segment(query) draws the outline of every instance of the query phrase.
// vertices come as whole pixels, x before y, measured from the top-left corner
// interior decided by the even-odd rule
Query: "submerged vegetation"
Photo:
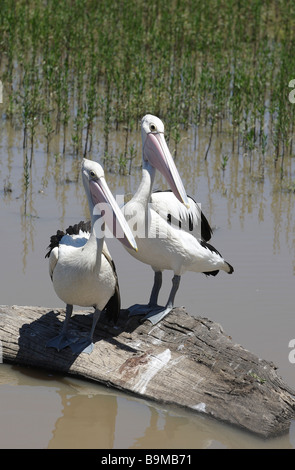
[[[22,126],[25,155],[25,185],[29,182],[29,172],[34,156],[34,143],[37,131],[43,135],[48,153],[54,134],[61,136],[61,156],[67,151],[66,144],[70,139],[72,155],[87,155],[95,150],[93,138],[94,127],[100,127],[100,152],[107,168],[115,165],[110,144],[110,134],[119,129],[124,132],[125,142],[120,154],[116,156],[116,167],[120,173],[130,173],[136,155],[130,136],[144,113],[150,112],[164,118],[168,137],[173,143],[176,153],[182,132],[193,126],[205,126],[208,130],[207,148],[204,158],[208,159],[212,136],[226,131],[232,138],[232,153],[258,158],[262,176],[267,161],[277,168],[282,180],[293,181],[292,165],[286,163],[294,156],[293,138],[295,119],[295,105],[289,101],[289,83],[295,76],[295,3],[291,0],[254,0],[250,2],[227,0],[173,0],[169,2],[161,0],[45,0],[1,0],[0,19],[0,77],[3,84],[3,104],[0,109],[4,117]],[[226,170],[228,158],[223,157],[222,172]]]

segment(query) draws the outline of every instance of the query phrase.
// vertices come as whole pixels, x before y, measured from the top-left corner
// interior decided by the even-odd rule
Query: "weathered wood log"
[[[127,312],[123,311],[117,327],[109,325],[106,318],[102,317],[96,329],[94,351],[89,355],[84,353],[74,357],[69,347],[59,352],[51,348],[46,348],[47,341],[59,333],[64,317],[64,310],[60,309],[53,310],[37,307],[0,306],[0,340],[2,345],[3,361],[52,370],[99,382],[136,395],[163,403],[182,406],[252,432],[262,437],[272,437],[288,432],[291,420],[294,416],[295,406],[295,392],[288,387],[277,374],[275,366],[271,363],[261,359],[233,342],[223,331],[221,326],[205,318],[194,318],[180,308],[175,309],[158,325],[153,326],[148,321],[141,323],[139,317],[128,318]],[[92,319],[88,312],[75,311],[69,328],[89,333]]]

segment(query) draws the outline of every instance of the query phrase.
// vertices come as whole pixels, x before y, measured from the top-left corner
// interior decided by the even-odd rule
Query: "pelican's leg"
[[[169,312],[173,309],[175,296],[180,284],[180,276],[175,274],[172,280],[172,286],[166,307],[162,308],[156,308],[145,316],[143,320],[144,320],[148,319],[154,325],[161,321]]]
[[[96,308],[93,317],[92,325],[90,333],[87,337],[83,337],[81,338],[73,344],[72,343],[71,347],[73,354],[80,354],[81,352],[89,354],[93,351],[94,344],[93,343],[93,337],[96,326],[101,314],[100,310]]]
[[[154,284],[152,289],[148,306],[150,307],[155,306],[157,306],[158,297],[162,284],[162,273],[161,271],[157,271],[154,275]]]
[[[161,288],[162,284],[162,273],[161,271],[157,271],[154,275],[154,282],[150,297],[149,303],[147,304],[136,304],[128,308],[129,312],[129,316],[143,315],[150,311],[150,310],[158,307],[158,304],[157,304],[159,292]]]
[[[66,317],[63,323],[61,334],[55,337],[47,342],[46,347],[50,347],[55,348],[59,351],[64,348],[76,341],[77,337],[75,336],[70,336],[68,332],[68,329],[69,321],[71,317],[73,309],[73,305],[66,304]]]

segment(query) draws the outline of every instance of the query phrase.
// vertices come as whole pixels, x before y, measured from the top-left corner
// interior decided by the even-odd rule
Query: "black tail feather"
[[[201,241],[200,244],[205,248],[209,249],[210,251],[215,253],[222,257],[221,253],[214,247],[210,244],[205,241]]]
[[[208,243],[204,241],[202,241],[200,242],[201,246],[202,246],[208,249],[212,252],[214,252],[221,256],[222,258],[222,256],[218,250],[214,247]],[[219,270],[215,270],[213,271],[205,272],[202,274],[215,276],[218,274]],[[234,272],[234,268],[227,262],[225,261],[229,268],[229,272],[227,273],[231,274]]]
[[[231,265],[227,262],[226,262],[229,267],[230,271],[229,270],[229,274],[232,274],[234,271],[234,269],[232,265]]]
[[[207,276],[211,275],[212,276],[216,276],[219,272],[219,270],[214,270],[216,271],[204,272],[202,273],[205,274]]]

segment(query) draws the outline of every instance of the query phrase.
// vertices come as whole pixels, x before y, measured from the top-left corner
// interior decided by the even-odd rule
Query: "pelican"
[[[206,218],[194,200],[187,196],[179,174],[165,140],[163,122],[158,118],[149,114],[144,116],[141,123],[143,168],[142,173],[142,179],[138,189],[132,199],[124,205],[123,212],[135,237],[138,249],[136,252],[126,247],[130,254],[142,262],[151,266],[154,271],[154,282],[149,301],[147,305],[136,304],[129,308],[129,315],[140,315],[145,314],[145,318],[155,324],[162,320],[173,308],[175,296],[179,287],[181,275],[186,271],[200,272],[205,274],[215,276],[221,269],[231,275],[233,268],[211,244],[207,243],[211,237],[212,230]],[[158,296],[162,283],[162,270],[172,270],[174,274],[172,281],[172,286],[168,300],[164,307],[158,305]],[[156,169],[160,171],[166,179],[172,191],[152,192]]]
[[[66,303],[66,316],[60,335],[52,339],[47,343],[47,347],[53,347],[59,350],[69,345],[74,353],[84,352],[89,354],[93,348],[93,336],[96,325],[103,309],[117,319],[120,309],[120,296],[117,277],[114,264],[108,251],[105,241],[105,223],[122,244],[128,246],[131,251],[137,249],[133,235],[105,180],[103,168],[95,162],[83,158],[82,165],[82,178],[88,201],[91,218],[91,223],[86,224],[82,222],[73,227],[69,227],[65,234],[61,231],[51,237],[48,254],[44,255],[49,258],[49,272],[57,296]],[[68,328],[74,305],[89,307],[94,307],[93,321],[90,333],[86,338],[69,335]]]

